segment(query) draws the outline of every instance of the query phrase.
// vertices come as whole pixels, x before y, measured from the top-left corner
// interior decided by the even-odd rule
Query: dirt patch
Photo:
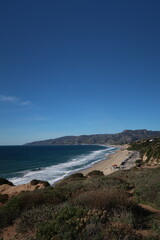
[[[11,186],[6,184],[0,185],[0,193],[3,194],[8,194],[9,196],[9,197],[17,195],[22,192],[27,191],[34,191],[35,189],[39,189],[44,188],[44,185],[42,184],[32,185],[29,183],[27,184],[26,184],[15,186]]]
[[[160,165],[159,165],[145,166],[145,165],[140,167],[143,169],[155,169],[160,167]]]
[[[160,215],[160,210],[154,208],[149,205],[143,204],[139,204],[142,208],[153,213],[159,213]]]
[[[3,240],[8,240],[13,239],[13,238],[16,234],[16,226],[15,225],[11,225],[11,226],[4,228],[2,233],[0,235],[1,239],[3,236]]]

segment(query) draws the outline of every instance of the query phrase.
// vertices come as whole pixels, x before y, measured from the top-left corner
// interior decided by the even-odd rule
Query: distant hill
[[[133,142],[138,140],[152,138],[156,138],[160,137],[160,131],[149,131],[145,129],[141,129],[143,130],[124,130],[123,132],[115,134],[99,134],[91,135],[71,136],[67,136],[54,139],[45,140],[41,141],[37,141],[30,143],[25,144],[27,145],[74,145],[93,144],[124,144]]]

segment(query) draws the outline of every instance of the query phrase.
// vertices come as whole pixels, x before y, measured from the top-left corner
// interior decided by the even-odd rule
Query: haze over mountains
[[[132,142],[143,139],[160,137],[160,131],[152,131],[144,129],[140,129],[142,130],[125,130],[122,132],[114,134],[97,134],[91,135],[71,136],[66,136],[54,139],[45,140],[28,143],[25,145],[73,145],[92,144],[124,144]]]

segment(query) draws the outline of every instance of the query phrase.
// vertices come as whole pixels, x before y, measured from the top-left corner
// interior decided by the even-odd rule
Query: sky
[[[0,145],[13,145],[22,144],[33,141],[55,138],[68,135],[76,135],[120,132],[126,129],[139,129],[160,130],[159,122],[160,114],[160,0],[136,0],[132,1],[124,0],[58,0],[23,0],[0,0]]]

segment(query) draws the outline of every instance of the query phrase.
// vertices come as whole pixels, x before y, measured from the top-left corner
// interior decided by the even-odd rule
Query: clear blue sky
[[[0,144],[21,144],[32,141],[53,138],[68,135],[75,135],[101,133],[115,133],[127,129],[141,129],[160,130],[160,13],[160,0],[103,0],[79,0],[61,0],[57,1],[51,0],[44,1],[40,0],[1,0],[0,5]]]

